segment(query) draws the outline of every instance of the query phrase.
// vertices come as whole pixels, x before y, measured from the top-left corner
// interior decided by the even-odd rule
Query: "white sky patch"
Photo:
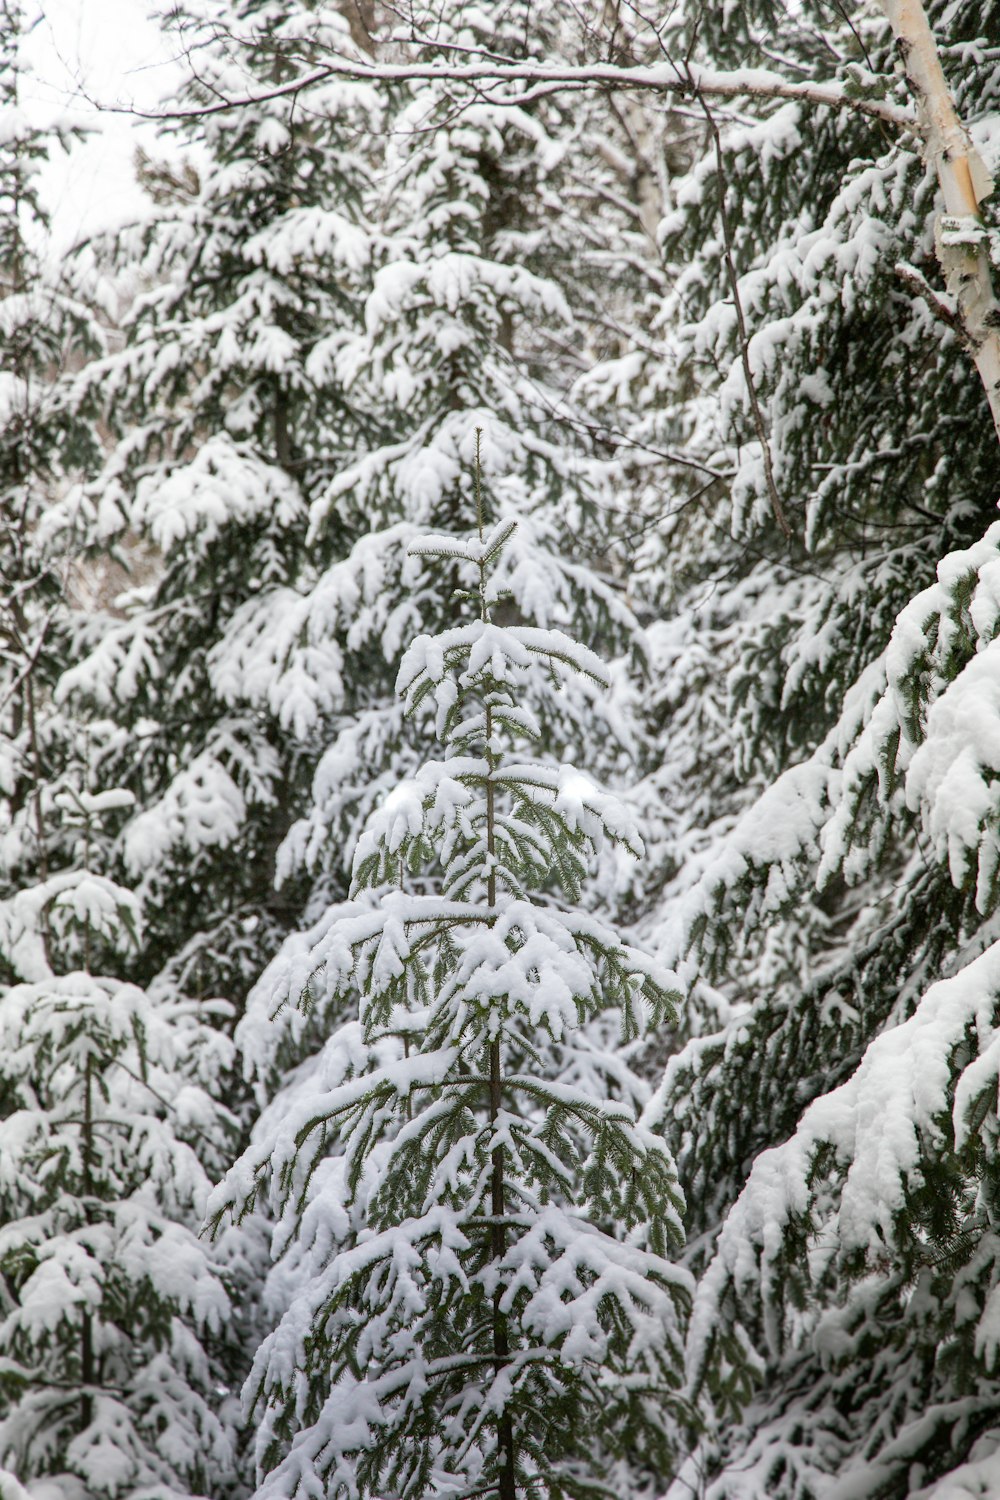
[[[43,175],[43,195],[52,215],[53,249],[59,254],[95,232],[128,222],[142,215],[145,199],[134,178],[133,163],[137,146],[156,153],[156,125],[113,111],[113,107],[154,110],[182,77],[182,65],[176,60],[174,40],[150,14],[143,0],[29,0],[25,18],[30,29],[24,55],[32,75],[24,84],[23,105],[40,126],[61,119],[89,128],[93,133],[67,155],[59,151]]]

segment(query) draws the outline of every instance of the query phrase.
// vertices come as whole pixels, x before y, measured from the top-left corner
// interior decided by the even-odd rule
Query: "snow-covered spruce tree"
[[[324,379],[323,359],[360,320],[361,275],[372,249],[360,204],[367,180],[366,142],[375,132],[371,91],[348,84],[314,92],[307,103],[281,98],[252,109],[185,120],[170,141],[182,165],[147,168],[156,203],[148,221],[125,233],[117,245],[117,266],[140,290],[125,318],[125,344],[81,379],[80,400],[104,412],[116,441],[100,474],[72,498],[66,520],[99,555],[111,546],[126,563],[145,546],[145,579],[109,612],[81,618],[75,666],[62,681],[63,695],[125,728],[121,755],[102,772],[135,793],[135,813],[124,835],[125,877],[139,880],[147,926],[141,965],[146,977],[169,967],[181,988],[241,1000],[298,909],[292,893],[279,898],[273,885],[274,853],[309,788],[308,733],[324,683],[339,681],[336,648],[309,643],[282,664],[281,693],[272,692],[275,664],[260,664],[251,700],[232,676],[235,623],[249,598],[271,613],[354,540],[336,527],[306,545],[309,503],[344,451],[356,452],[362,422],[335,382]],[[171,20],[198,69],[178,102],[191,111],[229,92],[255,94],[282,81],[324,47],[348,45],[346,23],[328,6],[255,0],[214,1],[173,10]]]
[[[494,624],[496,564],[515,527],[507,520],[475,540],[433,533],[410,542],[417,555],[469,576],[464,597],[476,618],[412,642],[399,669],[399,689],[412,716],[432,705],[445,754],[393,789],[374,812],[354,854],[354,896],[288,945],[260,984],[274,1006],[356,996],[360,1010],[328,1040],[321,1059],[214,1195],[216,1221],[270,1193],[283,1215],[283,1238],[308,1240],[312,1268],[282,1323],[260,1349],[247,1398],[259,1435],[260,1495],[589,1495],[605,1493],[616,1462],[661,1478],[670,1471],[670,1413],[678,1420],[679,1341],[690,1282],[666,1257],[681,1237],[673,1166],[660,1141],[635,1124],[642,1085],[612,1051],[596,1047],[588,1023],[613,1013],[626,1037],[671,1014],[671,978],[576,903],[591,853],[605,839],[641,846],[620,804],[573,767],[526,755],[539,730],[520,688],[533,677],[559,684],[570,672],[604,680],[602,663],[560,631]]]
[[[235,1136],[235,1123],[215,1098],[231,1051],[203,1003],[155,997],[116,976],[140,941],[140,918],[135,898],[101,873],[110,844],[100,825],[131,803],[131,793],[111,790],[92,795],[65,778],[52,803],[74,861],[0,903],[0,935],[6,963],[20,979],[0,992],[0,1459],[23,1483],[51,1479],[62,1493],[114,1500],[136,1495],[226,1494],[238,1489],[233,1401],[227,1395],[232,1313],[222,1259],[195,1232],[211,1182]]]
[[[235,618],[224,663],[232,693],[250,703],[281,705],[308,671],[316,696],[297,729],[319,745],[310,800],[278,852],[278,874],[290,890],[307,890],[298,922],[306,928],[347,891],[347,860],[369,812],[422,761],[421,730],[408,721],[393,686],[406,637],[445,629],[452,612],[437,569],[409,551],[409,543],[426,527],[463,532],[467,502],[463,480],[474,459],[476,424],[483,426],[481,454],[497,517],[518,517],[519,527],[499,560],[496,582],[507,620],[570,631],[618,658],[610,703],[587,682],[568,680],[558,696],[524,685],[541,732],[541,752],[558,759],[571,745],[602,773],[619,776],[637,749],[626,660],[643,657],[643,637],[608,562],[608,467],[587,448],[555,393],[523,368],[535,325],[572,327],[572,313],[556,282],[521,264],[523,243],[517,232],[532,203],[517,197],[518,174],[526,180],[537,137],[515,111],[444,98],[424,89],[391,95],[390,176],[381,221],[385,237],[365,309],[364,331],[329,347],[330,368],[316,368],[316,379],[341,381],[379,435],[340,468],[313,502],[309,534],[318,556],[335,554],[331,539],[359,538],[313,580],[302,573],[297,590],[261,592]],[[246,1068],[261,1085],[261,1103],[274,1096],[274,1079],[290,1061],[303,1059],[307,1074],[320,1040],[342,1020],[341,996],[325,995],[308,1017],[298,1012],[271,1026],[266,988],[257,987],[238,1037]],[[294,1293],[293,1251],[275,1268],[265,1297],[276,1322]]]
[[[421,732],[408,721],[394,689],[400,654],[409,634],[438,632],[450,622],[450,606],[437,569],[409,551],[409,542],[426,527],[464,532],[467,501],[463,479],[475,458],[475,426],[482,425],[481,456],[497,517],[516,516],[519,527],[499,560],[496,584],[507,618],[535,627],[567,629],[618,658],[610,703],[586,682],[568,680],[558,696],[525,688],[541,732],[542,753],[558,758],[571,746],[602,773],[619,776],[637,750],[627,658],[644,658],[644,640],[609,564],[609,467],[581,440],[571,412],[543,378],[533,329],[573,328],[573,312],[548,266],[523,264],[545,237],[531,198],[518,191],[540,171],[550,145],[538,122],[518,111],[422,87],[389,94],[385,200],[378,215],[384,236],[366,305],[363,331],[330,346],[328,369],[316,354],[316,379],[341,381],[379,435],[340,468],[313,502],[309,534],[320,556],[338,539],[362,533],[347,554],[292,592],[249,599],[235,621],[226,666],[233,692],[251,701],[285,702],[305,664],[316,687],[312,718],[302,717],[302,732],[324,745],[315,762],[311,800],[278,852],[278,876],[307,886],[299,923],[306,927],[347,892],[346,860],[370,811],[422,761]],[[261,1102],[273,1096],[275,1072],[292,1059],[307,1059],[342,1016],[340,996],[326,997],[308,1019],[296,1011],[283,1026],[269,1025],[267,993],[258,986],[238,1038],[246,1067],[261,1082]],[[265,1296],[275,1321],[294,1294],[290,1256],[276,1267]],[[441,20],[446,39],[461,37],[458,8],[447,7]]]
[[[937,970],[892,942],[890,952],[903,977],[886,1025],[853,1068],[838,1059],[830,1082],[788,1126],[790,1137],[758,1156],[737,1203],[726,1212],[715,1255],[698,1292],[691,1349],[696,1367],[712,1341],[748,1329],[769,1362],[763,1389],[722,1448],[728,1457],[705,1494],[964,1497],[992,1494],[999,1480],[1000,1396],[995,1332],[1000,1260],[997,1224],[997,816],[995,750],[998,696],[995,657],[1000,530],[995,524],[978,544],[941,561],[938,580],[901,612],[885,659],[885,683],[844,761],[840,793],[822,830],[820,878],[841,870],[864,891],[887,848],[919,832],[944,870],[927,878],[950,883],[963,947],[939,941]],[[717,1098],[760,1035],[760,1015],[752,1013],[704,1049],[701,1077],[686,1109],[683,1071],[668,1075],[668,1088],[687,1120],[700,1109],[716,1129],[734,1106]],[[859,1025],[837,992],[845,967],[817,977],[802,1000],[818,1013],[802,1031],[829,1044],[837,1026]],[[876,967],[869,951],[858,955],[862,981]],[[777,1036],[772,1048],[779,1058],[788,1043]]]
[[[697,1269],[710,1261],[695,1303],[690,1349],[696,1383],[707,1353],[728,1358],[728,1379],[698,1386],[720,1420],[671,1493],[760,1499],[989,1493],[1000,1399],[993,1357],[992,1102],[984,1091],[994,992],[986,959],[968,964],[992,942],[993,753],[988,750],[991,541],[979,540],[997,499],[998,458],[990,415],[935,256],[936,181],[914,135],[856,113],[753,99],[749,91],[736,117],[709,101],[710,123],[662,235],[680,274],[661,329],[666,377],[650,389],[649,426],[717,472],[714,486],[672,520],[660,557],[648,548],[649,588],[662,579],[682,618],[669,632],[664,761],[681,820],[661,845],[671,885],[652,910],[665,962],[687,953],[726,995],[706,991],[700,1036],[669,1066],[662,1102],[645,1116],[676,1150]],[[745,6],[676,8],[662,37],[673,57],[716,69],[758,64],[774,77],[840,82],[853,97],[906,113],[907,90],[880,7],[861,6],[839,27],[825,7]],[[962,113],[988,155],[999,21],[991,8],[939,5],[930,12]],[[728,677],[717,754],[699,754],[690,732],[708,644]],[[773,477],[793,539],[780,539],[752,399],[763,415]],[[755,1369],[760,1383],[742,1424],[735,1418]],[[697,828],[707,786],[716,823]],[[781,58],[770,40],[780,18]]]
[[[312,367],[316,380],[342,384],[377,434],[335,472],[313,502],[309,535],[319,557],[334,551],[331,539],[361,536],[345,555],[298,589],[250,598],[235,621],[224,666],[231,692],[254,702],[287,703],[305,671],[310,671],[315,701],[298,717],[302,733],[325,741],[314,774],[311,804],[278,853],[278,874],[311,882],[306,921],[345,890],[344,862],[372,805],[417,763],[419,753],[392,686],[407,634],[440,630],[449,613],[434,572],[408,553],[408,543],[421,527],[463,530],[463,476],[472,465],[476,425],[483,426],[482,461],[498,514],[519,517],[519,529],[501,561],[505,608],[526,623],[569,629],[622,660],[645,655],[643,638],[611,566],[614,471],[581,433],[573,410],[544,378],[541,337],[534,330],[573,337],[575,316],[555,275],[554,235],[527,188],[542,179],[538,201],[552,208],[547,162],[558,157],[565,118],[470,98],[436,84],[386,92],[387,153],[379,218],[382,236],[361,332],[318,345]],[[614,775],[636,754],[628,674],[615,672],[616,697],[610,706],[570,684],[561,698],[538,704],[547,752],[585,744],[588,763]],[[419,60],[438,60],[491,27],[482,13],[450,5],[436,9],[434,41],[416,49]],[[502,24],[534,46],[537,23],[515,6]]]

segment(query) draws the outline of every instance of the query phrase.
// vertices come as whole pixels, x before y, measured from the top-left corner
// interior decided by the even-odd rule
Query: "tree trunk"
[[[85,1432],[93,1420],[93,1401],[92,1390],[95,1378],[92,1317],[88,1309],[82,1316],[80,1333],[81,1345],[81,1373],[80,1430]],[[83,1187],[86,1201],[84,1210],[86,1220],[89,1224],[92,1220],[90,1199],[93,1192],[93,1099],[92,1058],[88,1051],[86,1062],[82,1151]]]
[[[937,219],[935,234],[936,248],[948,291],[957,303],[964,333],[987,395],[997,435],[1000,441],[1000,305],[995,298],[979,204],[993,193],[994,184],[958,116],[921,0],[881,0],[882,7],[899,45],[908,79],[916,97],[925,158],[935,166],[946,212]]]
[[[489,701],[485,705],[485,752],[490,774],[486,789],[487,817],[487,847],[490,863],[487,879],[487,904],[492,911],[497,901],[495,828],[496,824],[495,789],[492,777],[496,767],[496,753],[493,747],[493,718]],[[492,1151],[490,1259],[501,1261],[506,1251],[505,1217],[506,1205],[504,1149],[498,1145]],[[498,1500],[516,1500],[516,1458],[513,1420],[508,1406],[497,1414],[497,1436],[500,1461],[498,1481]],[[507,1319],[501,1308],[503,1289],[499,1282],[493,1296],[493,1348],[495,1373],[499,1377],[509,1362],[510,1350]],[[502,1107],[502,1064],[500,1038],[494,1038],[488,1047],[489,1105],[491,1124],[495,1125]],[[484,512],[482,499],[480,450],[482,429],[476,428],[475,494],[479,539],[484,539]],[[482,621],[489,621],[485,563],[479,562],[479,590]]]

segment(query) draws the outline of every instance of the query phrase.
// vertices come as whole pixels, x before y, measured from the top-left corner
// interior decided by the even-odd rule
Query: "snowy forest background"
[[[673,0],[186,0],[162,18],[182,78],[135,165],[145,207],[124,228],[53,248],[43,187],[76,127],[38,125],[25,107],[32,6],[0,0],[0,1494],[4,1500],[307,1500],[478,1496],[642,1500],[965,1500],[1000,1495],[1000,311],[992,287],[1000,265],[1000,8],[988,0]]]

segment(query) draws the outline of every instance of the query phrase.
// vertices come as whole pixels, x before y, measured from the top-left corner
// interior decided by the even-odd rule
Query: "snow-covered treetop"
[[[470,539],[451,532],[406,534],[411,557],[444,562],[462,585],[454,596],[476,606],[473,621],[417,637],[402,655],[396,685],[410,718],[431,705],[434,727],[447,752],[386,792],[358,839],[353,862],[353,901],[338,904],[308,932],[291,938],[251,998],[242,1041],[248,1056],[259,1056],[265,996],[272,1015],[308,991],[310,1004],[321,988],[328,999],[354,979],[353,941],[342,942],[349,928],[362,945],[381,932],[382,918],[365,893],[398,884],[428,866],[449,871],[443,892],[450,910],[470,912],[487,894],[494,909],[523,900],[539,884],[558,887],[575,900],[590,857],[605,842],[620,844],[639,857],[643,846],[637,827],[624,805],[571,765],[512,756],[503,749],[510,742],[530,745],[539,738],[539,715],[520,701],[533,678],[535,695],[562,697],[573,678],[583,677],[596,687],[607,683],[607,669],[597,656],[558,628],[496,624],[490,613],[509,598],[504,553],[516,548],[517,520],[507,516]],[[384,894],[403,922],[434,920],[435,904],[418,889],[409,894]],[[579,931],[601,932],[602,923],[577,916]],[[649,999],[658,994],[652,968],[642,965],[650,980]],[[667,993],[674,983],[668,974],[661,987]]]

